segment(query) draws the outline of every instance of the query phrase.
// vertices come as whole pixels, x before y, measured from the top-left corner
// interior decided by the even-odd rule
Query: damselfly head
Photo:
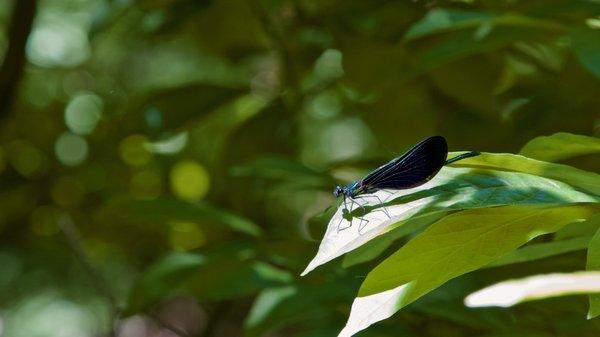
[[[338,186],[335,187],[333,193],[336,198],[340,196],[338,195],[344,194],[344,190],[343,187],[342,187],[338,185]]]

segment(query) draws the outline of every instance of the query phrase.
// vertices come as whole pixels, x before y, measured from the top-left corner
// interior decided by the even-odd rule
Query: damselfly
[[[440,170],[443,166],[465,158],[477,156],[478,152],[468,152],[447,160],[448,149],[446,139],[441,136],[433,136],[420,142],[404,154],[379,167],[360,180],[355,181],[345,186],[336,186],[333,193],[336,198],[342,195],[344,206],[344,216],[349,213],[346,202],[347,198],[353,204],[355,203],[364,209],[364,204],[362,205],[355,200],[370,194],[383,204],[380,198],[373,193],[382,190],[400,190],[413,188],[421,185],[432,179]],[[386,215],[390,217],[387,210],[383,208]],[[361,218],[361,223],[368,220]]]

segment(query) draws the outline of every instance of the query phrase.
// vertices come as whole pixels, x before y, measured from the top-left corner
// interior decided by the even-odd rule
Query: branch
[[[37,0],[15,0],[13,13],[9,29],[9,45],[0,69],[0,117],[7,115],[11,107],[14,96],[14,92],[21,77],[25,60],[25,46],[30,33],[35,15],[37,4]]]
[[[111,314],[111,337],[116,335],[114,322],[119,315],[119,307],[116,299],[113,295],[111,290],[106,280],[102,275],[92,264],[80,244],[81,236],[70,217],[64,217],[58,221],[59,227],[63,234],[66,238],[69,246],[77,259],[85,271],[89,275],[93,285],[97,292],[108,300],[110,304]]]

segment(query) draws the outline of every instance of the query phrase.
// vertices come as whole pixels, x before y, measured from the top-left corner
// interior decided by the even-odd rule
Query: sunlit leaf
[[[342,265],[346,268],[351,266],[369,261],[377,257],[390,247],[397,241],[402,238],[431,224],[445,216],[445,212],[439,212],[408,220],[401,226],[392,230],[384,235],[376,237],[370,241],[345,255]]]
[[[592,202],[599,199],[577,191],[568,185],[557,181],[523,173],[445,167],[429,182],[416,188],[391,192],[381,191],[376,194],[386,204],[382,206],[377,198],[370,197],[364,211],[359,207],[351,212],[355,216],[349,219],[343,216],[344,205],[340,204],[339,208],[330,221],[318,251],[303,273],[303,276],[318,266],[359,247],[374,238],[387,232],[395,226],[401,226],[405,220],[438,212],[466,209],[518,204],[559,204],[579,202]],[[368,214],[361,214],[368,210]],[[363,217],[362,223],[359,217]]]
[[[350,336],[376,322],[389,317],[405,306],[451,279],[479,268],[515,249],[536,236],[556,231],[569,222],[590,217],[600,209],[597,204],[554,207],[528,206],[509,206],[486,209],[467,210],[444,218],[433,225],[380,264],[367,275],[352,306],[350,317],[340,336]]]
[[[528,142],[521,150],[518,154],[534,159],[552,162],[566,159],[577,156],[598,153],[600,153],[600,138],[585,136],[561,132],[548,136],[543,136],[537,137]]]
[[[485,307],[490,306],[509,307],[522,302],[552,297],[600,292],[600,272],[576,272],[570,273],[538,275],[516,280],[504,281],[485,288],[471,294],[465,298],[465,304],[470,307]]]
[[[600,175],[595,173],[579,169],[566,165],[551,163],[537,160],[518,155],[503,153],[483,153],[479,156],[465,159],[452,164],[452,166],[461,167],[467,167],[487,169],[494,169],[526,173],[558,180],[567,183],[573,187],[578,188],[600,195]],[[450,156],[455,154],[451,152]]]

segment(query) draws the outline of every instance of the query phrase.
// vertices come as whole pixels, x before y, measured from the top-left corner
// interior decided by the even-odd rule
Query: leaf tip
[[[300,276],[304,276],[308,274],[308,273],[314,269],[313,265],[312,267],[312,262],[311,262],[300,275]]]

